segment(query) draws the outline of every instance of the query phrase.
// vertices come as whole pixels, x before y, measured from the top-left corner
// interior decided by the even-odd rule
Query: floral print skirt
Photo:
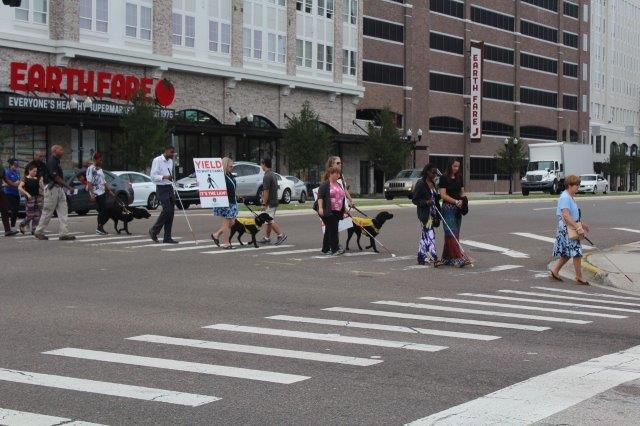
[[[558,226],[553,251],[553,258],[567,258],[582,257],[582,247],[580,241],[570,239],[568,235],[568,229],[564,219],[560,218],[558,221]]]

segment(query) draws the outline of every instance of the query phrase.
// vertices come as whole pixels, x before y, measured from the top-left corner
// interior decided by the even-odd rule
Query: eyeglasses
[[[334,163],[337,165],[341,165],[343,163],[339,162]]]

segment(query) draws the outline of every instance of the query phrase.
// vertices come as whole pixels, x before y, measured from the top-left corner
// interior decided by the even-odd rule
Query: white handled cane
[[[463,255],[466,259],[471,265],[472,266],[474,266],[472,260],[467,254],[462,247],[459,241],[444,218],[442,214],[438,208],[436,208],[436,210],[445,226],[447,227],[452,236],[456,242]]]
[[[178,190],[173,180],[171,180],[171,183],[174,191],[177,196],[180,206],[190,231],[191,231],[192,235],[195,245],[198,245],[198,242],[192,227],[190,223],[183,204]],[[172,175],[170,170],[168,170],[173,179],[173,175]]]

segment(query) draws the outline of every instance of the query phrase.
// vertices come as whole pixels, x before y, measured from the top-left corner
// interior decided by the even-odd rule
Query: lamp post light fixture
[[[70,111],[76,111],[81,114],[86,114],[90,113],[93,103],[92,99],[90,97],[86,97],[84,101],[81,103],[73,96],[69,102]],[[81,168],[83,167],[83,154],[84,150],[83,137],[83,130],[84,126],[83,119],[82,115],[79,117],[78,130],[78,167]]]
[[[414,170],[416,167],[416,144],[420,142],[422,138],[424,132],[420,129],[418,129],[417,134],[417,139],[413,139],[413,133],[411,129],[407,129],[406,133],[405,140],[410,146],[412,150],[413,159],[412,163]]]
[[[514,155],[515,154],[514,149],[517,149],[517,147],[520,142],[519,138],[513,137],[511,138],[505,138],[504,142],[508,160],[509,178],[509,196],[514,192],[512,191],[513,185],[513,175],[514,171],[513,167]]]

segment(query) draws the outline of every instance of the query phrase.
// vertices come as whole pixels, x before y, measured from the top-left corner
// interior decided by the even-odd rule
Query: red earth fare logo
[[[155,96],[157,103],[164,107],[166,107],[172,104],[174,100],[175,96],[175,88],[173,84],[167,79],[163,79],[158,82],[155,88]]]

